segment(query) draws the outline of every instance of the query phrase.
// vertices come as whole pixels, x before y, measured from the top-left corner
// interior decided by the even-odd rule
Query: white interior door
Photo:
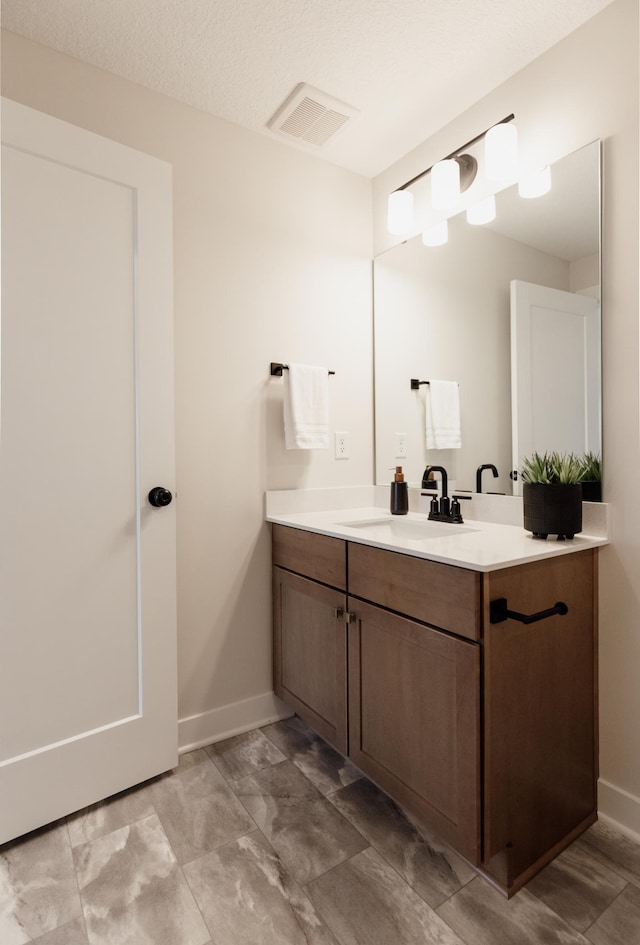
[[[514,469],[520,468],[523,458],[535,451],[584,452],[601,453],[600,394],[601,355],[600,350],[600,305],[598,299],[515,280],[511,284],[512,449]]]
[[[171,168],[166,163],[4,99],[2,105],[2,340],[0,455],[0,843],[173,767],[177,760],[175,553],[175,503],[155,510],[146,499],[153,486],[174,490],[171,201]]]

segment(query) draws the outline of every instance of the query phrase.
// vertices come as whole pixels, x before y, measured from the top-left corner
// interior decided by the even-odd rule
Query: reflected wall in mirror
[[[477,467],[493,463],[499,471],[498,479],[485,472],[483,491],[511,494],[519,490],[509,475],[528,451],[550,449],[601,452],[600,324],[600,142],[594,142],[553,164],[551,192],[535,199],[522,199],[515,186],[496,194],[496,220],[484,226],[470,226],[464,214],[449,220],[449,240],[445,246],[426,248],[418,236],[379,255],[374,262],[376,483],[390,482],[389,468],[402,463],[409,484],[420,485],[426,464],[445,466],[453,489],[475,491]],[[462,447],[455,450],[427,450],[425,431],[426,385],[412,391],[410,379],[457,381],[459,390]],[[511,330],[511,295],[514,281],[544,288],[544,302],[534,293],[528,318],[519,317],[517,332]],[[575,316],[557,300],[581,295]],[[561,416],[565,433],[558,432],[553,423]],[[404,441],[405,455],[399,456],[398,441]],[[514,286],[513,295],[519,299],[522,313],[522,295]],[[512,409],[512,342],[514,347]]]

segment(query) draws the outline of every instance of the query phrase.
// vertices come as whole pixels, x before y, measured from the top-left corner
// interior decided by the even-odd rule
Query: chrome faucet
[[[478,467],[476,474],[476,492],[482,493],[482,474],[484,470],[491,470],[494,478],[497,478],[499,474],[497,469],[495,465],[491,464],[483,464]]]

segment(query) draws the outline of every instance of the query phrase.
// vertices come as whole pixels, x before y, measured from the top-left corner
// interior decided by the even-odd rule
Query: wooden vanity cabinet
[[[349,753],[352,760],[376,783],[475,864],[480,863],[480,647],[476,641],[480,635],[480,573],[362,545],[348,543],[348,608],[354,619],[349,625]]]
[[[597,551],[588,550],[486,573],[478,572],[277,525],[274,529],[275,692],[410,813],[437,832],[508,895],[512,894],[596,819],[597,737],[596,691]],[[491,624],[490,601],[505,597],[509,610],[533,615],[563,600],[569,612],[526,625],[512,618]]]
[[[478,645],[441,632],[368,603],[350,598],[348,603],[355,619],[349,626],[349,756],[364,773],[476,865],[480,858],[480,729],[479,724],[480,662]]]
[[[346,602],[346,547],[343,541],[274,524],[273,532],[274,688],[276,694],[290,705],[322,737],[344,755],[348,755],[347,712],[347,627],[345,622]]]
[[[528,879],[597,819],[598,736],[597,693],[597,550],[591,549],[484,574],[485,617],[483,638],[484,788],[483,833],[483,868],[509,893],[517,891]],[[489,614],[490,601],[506,597],[509,610],[535,615],[562,600],[569,612],[526,625],[513,619],[491,624]]]

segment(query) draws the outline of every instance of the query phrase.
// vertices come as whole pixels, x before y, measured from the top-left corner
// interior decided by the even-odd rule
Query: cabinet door
[[[284,700],[324,738],[346,756],[348,750],[347,731],[346,653],[345,594],[275,566],[274,571],[274,689],[277,695]]]
[[[479,862],[480,834],[479,805],[480,778],[479,699],[479,646],[371,605],[350,600],[356,618],[349,626],[349,697],[350,757],[361,769],[408,810],[434,829],[473,863]]]
[[[490,573],[487,599],[507,598],[509,610],[530,614],[542,611],[561,601],[568,605],[568,614],[554,616],[526,625],[511,619],[486,626],[484,652],[485,802],[484,861],[486,868],[503,886],[513,891],[595,819],[597,766],[596,659],[596,551],[586,551]]]

